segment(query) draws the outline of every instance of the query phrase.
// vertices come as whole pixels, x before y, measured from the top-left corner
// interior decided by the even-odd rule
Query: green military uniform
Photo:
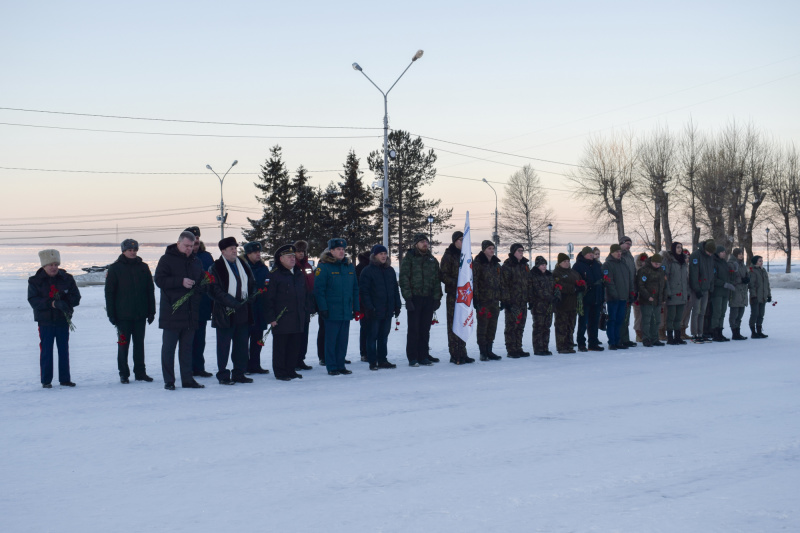
[[[555,306],[555,316],[556,346],[559,353],[575,353],[574,348],[573,337],[577,315],[577,308],[578,288],[576,284],[581,278],[579,274],[571,268],[563,268],[557,265],[553,272],[555,287],[555,294],[560,296],[560,300]]]
[[[443,284],[444,282],[446,297],[447,329],[448,339],[448,347],[451,358],[451,362],[458,362],[463,358],[467,358],[466,343],[453,332],[453,320],[457,295],[457,285],[460,262],[461,251],[452,243],[447,249],[442,257],[440,267],[440,279]]]
[[[666,277],[663,268],[654,268],[651,263],[654,258],[650,258],[637,272],[635,280],[638,294],[638,303],[642,313],[642,333],[645,346],[661,345],[658,339],[658,329],[661,307],[665,300],[666,294]],[[653,257],[660,259],[657,253]]]
[[[711,295],[712,305],[712,314],[711,323],[712,333],[715,333],[718,341],[729,340],[722,335],[722,330],[731,292],[734,288],[731,282],[733,279],[733,273],[729,268],[727,261],[719,256],[720,253],[725,251],[723,247],[719,247],[713,257],[714,270],[713,287]]]
[[[442,294],[439,267],[439,263],[429,250],[421,251],[417,245],[428,238],[423,234],[417,234],[414,239],[414,245],[403,258],[400,265],[399,282],[401,293],[406,305],[406,314],[408,323],[406,347],[406,354],[411,366],[435,362],[429,355],[429,343],[431,322],[435,312],[440,307]]]
[[[548,348],[553,315],[554,279],[552,273],[548,270],[541,272],[537,266],[530,270],[529,279],[529,303],[533,320],[533,346],[535,355],[550,355]],[[536,263],[546,264],[543,258],[537,257]]]
[[[756,265],[761,256],[754,256],[751,261],[749,287],[751,312],[750,317],[749,324],[753,338],[765,338],[768,336],[762,333],[762,326],[765,313],[766,303],[772,301],[770,285],[768,272],[762,267]]]
[[[635,285],[634,279],[636,271],[635,260],[630,250],[622,252],[621,260],[626,268],[629,282],[633,293]],[[628,304],[626,310],[625,319],[620,331],[620,342],[623,344],[627,344],[631,343],[630,334],[630,319],[633,301],[633,297],[627,298]]]
[[[734,249],[728,261],[729,270],[731,274],[731,282],[735,288],[730,295],[729,305],[730,309],[729,314],[729,324],[732,331],[732,339],[737,340],[743,340],[747,339],[740,334],[741,323],[748,300],[749,271],[742,260],[737,259],[737,256],[742,253],[740,249]]]
[[[665,253],[663,263],[667,278],[666,299],[666,318],[665,327],[667,331],[668,343],[681,344],[680,332],[684,309],[688,301],[689,286],[688,275],[689,268],[686,254],[673,251]]]
[[[504,305],[505,319],[504,337],[506,347],[509,357],[518,357],[531,355],[523,350],[522,339],[527,319],[527,303],[529,295],[529,287],[530,269],[527,258],[522,258],[519,262],[513,254],[509,254],[509,258],[504,261],[501,268],[503,283],[503,294],[502,301]]]
[[[477,318],[477,339],[482,359],[498,357],[492,351],[492,345],[495,339],[499,314],[499,304],[502,297],[502,278],[500,261],[495,254],[491,260],[482,251],[475,256],[473,263],[474,299]]]

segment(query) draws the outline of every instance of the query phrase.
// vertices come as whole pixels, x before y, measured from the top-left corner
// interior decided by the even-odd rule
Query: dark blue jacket
[[[207,321],[211,319],[212,306],[213,302],[208,294],[204,294],[200,300],[199,317],[199,321]],[[210,268],[214,261],[213,257],[206,249],[204,243],[201,242],[199,252],[198,250],[197,257],[201,260],[203,271],[209,271]]]
[[[249,267],[254,277],[255,285],[255,292],[268,286],[270,279],[270,271],[266,264],[260,259],[254,263],[249,261],[246,254],[238,258]],[[265,296],[257,296],[252,304],[252,309],[254,320],[254,328],[263,330],[266,329],[267,323],[264,310],[265,300]]]
[[[588,260],[581,254],[579,254],[575,263],[572,268],[577,272],[586,283],[586,291],[583,295],[585,305],[602,305],[605,299],[602,267],[600,263],[594,260]]]
[[[60,268],[55,277],[48,276],[44,268],[40,268],[35,275],[28,279],[28,301],[34,311],[34,320],[43,326],[61,326],[66,327],[67,323],[64,312],[72,316],[73,308],[79,305],[81,296],[73,277],[64,270]],[[64,309],[53,308],[54,297],[50,297],[51,285],[58,291],[58,300],[64,303],[57,303]]]
[[[402,307],[396,273],[394,269],[390,266],[388,261],[382,264],[372,255],[370,255],[370,264],[362,270],[359,280],[359,290],[362,306],[361,311],[369,314],[368,319],[384,319],[389,318]]]

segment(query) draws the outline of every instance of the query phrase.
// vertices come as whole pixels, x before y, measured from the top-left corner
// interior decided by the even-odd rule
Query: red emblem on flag
[[[473,291],[470,282],[466,282],[468,283],[462,287],[458,287],[457,303],[462,303],[468,306],[471,306],[473,297]]]

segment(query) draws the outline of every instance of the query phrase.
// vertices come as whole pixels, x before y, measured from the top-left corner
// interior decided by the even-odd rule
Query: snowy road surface
[[[160,332],[154,325],[147,329],[147,365],[156,382],[121,385],[117,378],[115,332],[104,316],[102,287],[86,287],[74,320],[78,328],[71,338],[73,389],[41,390],[38,380],[38,337],[25,296],[25,280],[0,277],[1,404],[0,511],[3,532],[347,531],[740,532],[800,531],[800,366],[796,344],[800,296],[797,290],[773,290],[778,306],[768,307],[765,329],[770,339],[509,360],[457,367],[447,363],[445,322],[433,327],[432,349],[443,362],[433,367],[410,368],[404,364],[405,322],[390,337],[390,358],[399,368],[371,373],[357,355],[358,325],[352,324],[350,339],[351,376],[330,377],[316,363],[315,349],[308,356],[315,369],[287,384],[268,376],[254,376],[255,384],[224,387],[207,378],[203,390],[164,391],[159,362]],[[209,330],[208,369],[216,372],[213,330]],[[525,347],[530,350],[530,320]]]

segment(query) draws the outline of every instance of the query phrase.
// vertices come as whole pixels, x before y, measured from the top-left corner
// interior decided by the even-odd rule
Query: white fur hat
[[[39,252],[38,253],[42,267],[52,263],[61,263],[59,250],[51,249],[47,249]]]

